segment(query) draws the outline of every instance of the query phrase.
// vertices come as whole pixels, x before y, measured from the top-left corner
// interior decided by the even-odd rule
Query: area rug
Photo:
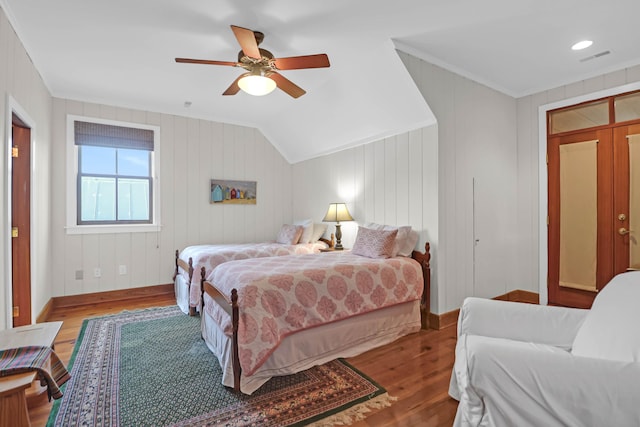
[[[117,315],[88,319],[84,321],[69,364],[71,378],[63,388],[64,397],[54,403],[47,426],[258,426],[345,425],[365,417],[369,410],[389,406],[393,400],[384,389],[343,360],[337,360],[294,375],[273,378],[251,396],[236,393],[221,385],[222,372],[217,360],[201,339],[199,318],[184,315],[177,306],[121,313]]]

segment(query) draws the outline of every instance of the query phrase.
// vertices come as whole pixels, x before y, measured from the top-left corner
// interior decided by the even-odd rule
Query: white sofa
[[[459,403],[454,426],[640,426],[640,271],[619,274],[598,294],[590,310],[534,305],[467,297],[460,311],[455,359],[449,392]]]

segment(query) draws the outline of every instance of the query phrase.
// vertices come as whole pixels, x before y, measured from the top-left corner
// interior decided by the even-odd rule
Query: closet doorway
[[[617,274],[630,269],[640,269],[640,137],[640,91],[607,98],[548,112],[547,162],[548,182],[548,304],[585,308],[590,307],[596,294]]]

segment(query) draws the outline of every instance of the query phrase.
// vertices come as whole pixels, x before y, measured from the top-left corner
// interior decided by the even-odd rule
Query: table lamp
[[[349,212],[345,203],[330,203],[329,208],[323,220],[325,222],[336,222],[336,230],[335,234],[336,240],[335,250],[343,250],[343,246],[341,244],[341,237],[342,237],[340,221],[353,221],[353,219]]]

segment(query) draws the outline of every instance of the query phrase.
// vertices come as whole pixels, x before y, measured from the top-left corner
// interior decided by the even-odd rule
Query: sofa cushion
[[[640,311],[637,307],[640,303],[640,270],[617,275],[597,295],[590,311],[578,332],[573,343],[572,354],[579,356],[629,362],[640,362]]]

